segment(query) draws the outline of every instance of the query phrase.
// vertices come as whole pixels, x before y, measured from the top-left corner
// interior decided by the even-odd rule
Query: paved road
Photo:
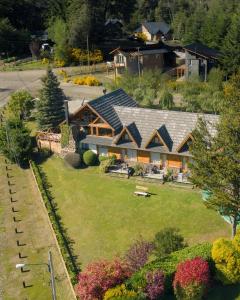
[[[45,75],[46,70],[30,70],[28,71],[1,72],[0,73],[0,107],[4,105],[7,101],[10,94],[15,91],[23,88],[29,90],[34,97],[38,97],[38,92],[41,87],[41,77]],[[102,94],[103,87],[95,87],[79,86],[69,83],[61,83],[61,86],[64,91],[65,95],[72,100],[94,99]]]

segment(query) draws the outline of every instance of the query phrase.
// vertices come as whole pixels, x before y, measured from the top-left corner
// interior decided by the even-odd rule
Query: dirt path
[[[28,266],[29,272],[22,273],[20,269],[16,270],[15,265],[18,263],[47,263],[48,249],[52,251],[55,271],[56,285],[58,299],[65,300],[73,300],[74,298],[56,246],[56,244],[48,222],[47,216],[41,204],[38,192],[30,170],[23,170],[14,165],[9,165],[10,170],[8,172],[10,178],[7,178],[6,165],[2,156],[0,159],[0,271],[0,299],[9,300],[44,300],[51,299],[50,277],[46,265],[32,266]],[[26,284],[28,288],[23,288],[23,280]],[[9,194],[9,189],[11,189],[12,194]],[[11,196],[12,200],[17,202],[11,202]],[[10,186],[8,185],[9,180]]]

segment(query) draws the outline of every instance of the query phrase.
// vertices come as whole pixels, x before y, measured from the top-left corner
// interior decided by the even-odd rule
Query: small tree
[[[191,260],[187,260],[179,264],[176,271],[173,284],[175,294],[177,299],[182,300],[201,300],[206,293],[210,283],[210,271],[208,263],[200,257],[198,257]]]
[[[157,257],[161,258],[173,252],[181,249],[187,246],[188,245],[184,242],[184,238],[179,234],[179,229],[170,227],[169,228],[165,228],[159,232],[155,235],[154,244],[154,253]]]
[[[208,131],[209,125],[204,119],[200,119],[197,128],[193,133],[194,141],[189,149],[194,158],[194,162],[191,167],[191,179],[194,184],[203,189],[211,192],[211,196],[206,203],[207,206],[218,211],[222,214],[230,217],[232,224],[232,235],[235,236],[237,224],[240,216],[240,153],[239,149],[240,141],[240,113],[240,73],[233,76],[225,88],[225,97],[222,108],[222,113],[218,123],[215,127],[216,132],[214,136]]]
[[[0,128],[0,152],[13,162],[21,163],[27,160],[32,150],[32,145],[31,141],[30,132],[24,125],[23,121],[16,119],[11,119],[2,124]]]
[[[17,118],[21,120],[25,120],[29,118],[31,111],[34,107],[33,97],[32,96],[28,91],[24,90],[19,90],[21,91],[17,91],[11,95],[10,99],[6,107],[6,116],[9,118]]]
[[[39,128],[43,130],[47,130],[59,126],[61,122],[65,119],[64,102],[65,97],[62,90],[59,87],[60,84],[57,79],[52,70],[48,68],[46,76],[42,79],[43,87],[40,92],[40,98],[36,105],[38,110],[37,115],[37,120]]]
[[[104,295],[107,290],[116,286],[123,283],[126,279],[130,277],[131,273],[128,266],[125,262],[118,259],[111,262],[107,261],[103,261],[97,262],[90,264],[86,267],[85,271],[80,273],[78,277],[78,283],[76,287],[76,294],[82,299],[89,300],[98,299],[102,299]]]
[[[146,241],[145,241],[141,238],[132,244],[132,245],[127,251],[125,254],[125,259],[129,265],[131,270],[134,272],[135,272],[144,266],[148,260],[148,259],[152,252],[154,247],[153,243]]]
[[[164,89],[163,91],[159,93],[159,104],[162,109],[172,109],[174,105],[173,96],[168,90]]]

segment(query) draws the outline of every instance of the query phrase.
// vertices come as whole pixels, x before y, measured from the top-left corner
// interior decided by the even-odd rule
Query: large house
[[[129,73],[142,75],[145,70],[157,69],[162,72],[168,66],[175,63],[174,59],[172,57],[172,52],[171,48],[164,44],[160,42],[160,43],[153,45],[145,45],[138,47],[132,47],[120,48],[122,47],[117,48],[110,53],[114,55],[114,65],[116,74],[121,74],[126,71],[130,72]]]
[[[140,33],[144,34],[146,37],[147,41],[152,42],[160,41],[165,39],[168,38],[170,30],[170,26],[166,23],[163,21],[159,22],[143,22],[140,27],[136,29],[134,33],[136,36]]]
[[[76,146],[81,151],[89,149],[100,155],[109,156],[114,154],[117,158],[127,162],[151,164],[157,165],[163,167],[182,169],[187,169],[191,156],[189,152],[189,145],[192,141],[192,133],[198,121],[199,114],[193,113],[142,108],[138,107],[137,103],[121,89],[120,89],[83,104],[76,109],[76,105],[73,110],[70,100],[68,105],[69,113],[69,123],[74,130],[74,134]],[[215,115],[206,115],[200,115],[207,120],[212,131],[214,133],[212,125],[216,123],[219,118]]]

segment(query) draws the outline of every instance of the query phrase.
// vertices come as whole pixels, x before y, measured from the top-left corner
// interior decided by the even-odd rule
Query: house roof
[[[189,155],[188,150],[179,151],[179,148],[190,135],[196,127],[199,117],[201,117],[207,121],[210,134],[214,135],[217,132],[214,126],[218,121],[218,116],[210,114],[203,114],[175,111],[149,109],[137,107],[137,103],[121,89],[115,91],[91,101],[88,102],[88,105],[93,108],[96,112],[116,130],[114,137],[107,137],[87,136],[80,140],[84,143],[92,143],[100,145],[120,147],[123,148],[141,149],[147,151],[167,153],[177,153],[181,155]],[[132,137],[133,142],[124,142],[118,143],[121,132],[125,127]],[[149,145],[149,142],[154,133],[157,133],[161,138],[163,145]]]
[[[182,48],[188,51],[199,55],[208,58],[212,58],[217,59],[220,54],[216,49],[210,48],[200,43],[194,43],[187,45]]]
[[[160,42],[156,44],[144,45],[137,47],[131,47],[133,46],[127,47],[119,47],[113,50],[110,54],[115,54],[113,53],[119,52],[128,54],[131,53],[135,53],[140,52],[140,54],[150,54],[161,53],[165,53],[173,50],[172,49],[172,48],[166,45],[162,42]]]
[[[164,147],[159,147],[166,152],[170,152],[177,153],[177,148],[182,142],[195,128],[199,117],[203,117],[206,121],[210,122],[209,129],[212,134],[216,133],[213,126],[217,121],[219,116],[213,115],[192,113],[175,111],[159,110],[142,108],[134,107],[125,107],[113,106],[123,126],[127,126],[133,122],[138,130],[138,135],[134,137],[138,144],[139,144],[139,148],[144,149],[147,143],[152,135],[154,130],[157,130],[167,146],[168,146],[168,150]],[[140,135],[141,141],[139,138]]]
[[[102,96],[94,100],[88,102],[88,105],[90,105],[110,126],[116,130],[120,129],[122,126],[121,122],[113,107],[114,105],[121,107],[121,106],[128,107],[136,107],[138,103],[134,100],[127,94],[121,89],[117,90]]]
[[[159,22],[143,22],[142,25],[143,26],[148,30],[148,32],[154,35],[160,32],[164,34],[167,34],[170,30],[170,26],[166,23],[163,21]],[[134,32],[142,32],[142,28],[140,27]]]

